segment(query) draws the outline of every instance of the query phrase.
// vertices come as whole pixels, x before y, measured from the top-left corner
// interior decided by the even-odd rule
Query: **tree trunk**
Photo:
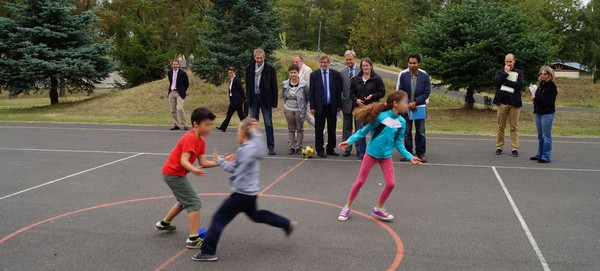
[[[467,92],[465,96],[465,109],[472,110],[474,107],[475,101],[474,96],[475,90],[474,88],[469,86],[468,88],[467,86]]]
[[[58,80],[56,77],[52,76],[50,78],[50,89],[49,93],[51,104],[54,105],[59,103],[58,86]]]
[[[62,79],[60,84],[59,91],[59,96],[61,97],[65,97],[66,92],[65,91],[65,85]]]

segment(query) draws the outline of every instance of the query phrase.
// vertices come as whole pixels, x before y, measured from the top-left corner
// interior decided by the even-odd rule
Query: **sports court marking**
[[[106,131],[129,132],[147,132],[170,133],[176,133],[169,130],[147,129],[142,129],[145,127],[140,126],[141,129],[110,128],[97,128],[75,127],[55,127],[33,126],[20,126],[0,125],[0,128],[11,129],[36,129],[59,130],[67,130],[90,131]],[[436,140],[445,140],[468,141],[491,141],[495,142],[495,139],[491,138],[476,138],[454,137],[439,137],[431,136],[427,139]],[[575,144],[579,144],[600,145],[600,142],[588,141],[580,141],[558,140],[554,140],[553,143]],[[520,139],[521,142],[538,142],[537,140],[533,139]],[[276,135],[289,135],[286,133],[273,133]],[[231,132],[228,133],[232,134]]]
[[[86,173],[91,171],[111,165],[120,162],[139,156],[143,154],[144,153],[138,153],[134,155],[133,155],[120,159],[98,166],[82,171],[63,177],[38,185],[19,191],[2,197],[0,197],[0,200],[3,200],[7,198],[27,192],[35,189],[55,183],[66,179]]]
[[[526,235],[536,254],[542,266],[545,271],[550,271],[548,264],[531,232],[514,201],[497,170],[496,167],[492,167],[492,169],[506,196],[511,205],[513,210],[517,217],[521,225],[524,230]]]
[[[484,168],[490,168],[494,167],[502,169],[538,170],[557,171],[591,172],[600,172],[600,169],[589,169],[583,168],[579,169],[573,168],[553,168],[531,167],[508,166],[488,165],[458,164],[434,163],[426,163],[419,166],[432,166],[455,167]],[[0,150],[17,151],[30,151],[43,152],[88,153],[117,154],[136,154],[145,155],[164,156],[168,156],[168,153],[135,152],[109,151],[80,150],[66,149],[44,149],[22,148],[0,148]],[[350,160],[326,159],[314,158],[307,161],[319,161],[345,163],[357,163],[356,161]],[[285,157],[265,157],[265,159],[276,160],[286,160],[299,161],[299,158]],[[405,165],[405,162],[396,162],[393,163]],[[207,157],[211,157],[211,155],[207,155]]]
[[[131,203],[147,201],[153,200],[173,198],[173,196],[157,196],[153,197],[150,197],[126,200],[114,202],[88,207],[63,214],[43,220],[22,228],[0,239],[0,245],[20,234],[47,223],[53,221],[73,215],[103,208]],[[357,211],[353,211],[353,213],[368,219],[376,224],[386,231],[393,238],[396,248],[396,255],[387,270],[389,271],[396,270],[399,266],[403,258],[404,252],[404,248],[403,243],[397,233],[389,226],[387,224],[372,217],[367,214]],[[263,194],[262,197],[291,200],[296,201],[317,204],[341,209],[342,206],[326,202],[297,197],[282,196],[267,194]],[[189,249],[185,248],[178,252],[154,270],[162,270],[182,255],[189,251]],[[229,196],[231,193],[200,193],[199,196]]]

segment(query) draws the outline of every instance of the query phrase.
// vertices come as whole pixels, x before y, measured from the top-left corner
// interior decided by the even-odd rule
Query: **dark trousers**
[[[325,123],[327,122],[328,138],[327,152],[334,152],[336,145],[336,130],[337,114],[336,109],[331,107],[331,105],[324,105],[322,110],[321,115],[315,115],[315,140],[316,144],[315,148],[318,153],[324,152],[324,147],[323,136],[325,127]]]
[[[361,139],[356,141],[357,157],[362,160],[366,152],[367,143],[366,139]],[[358,120],[356,120],[355,123],[356,131],[357,131],[363,128],[365,126]]]
[[[217,246],[221,235],[224,229],[238,214],[244,212],[253,222],[267,224],[278,228],[287,229],[290,227],[290,220],[286,218],[266,210],[257,210],[257,196],[250,196],[237,193],[233,193],[223,203],[214,215],[210,227],[204,240],[201,249],[202,254],[215,255],[217,250]]]
[[[220,127],[224,130],[226,130],[234,113],[237,112],[238,116],[241,122],[245,117],[245,115],[243,111],[243,103],[238,103],[236,104],[230,103],[226,116],[225,120],[223,122]]]
[[[415,136],[416,153],[418,157],[419,156],[425,155],[426,151],[425,123],[425,120],[409,120],[407,115],[405,117],[406,121],[405,144],[406,149],[410,152],[414,154],[413,147],[413,137],[412,132],[413,122],[416,129]]]
[[[254,119],[259,120],[260,111],[262,111],[266,135],[268,149],[270,150],[275,148],[274,136],[274,132],[272,120],[272,108],[268,107],[265,103],[262,103],[262,97],[258,94],[253,96],[253,100],[252,105],[250,108],[250,116]]]
[[[353,133],[353,126],[354,118],[352,114],[353,113],[343,113],[343,130],[342,137],[343,141],[346,141]],[[346,149],[347,153],[352,151],[352,145],[350,145]]]

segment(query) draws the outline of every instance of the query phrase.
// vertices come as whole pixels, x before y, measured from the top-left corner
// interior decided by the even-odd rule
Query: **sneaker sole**
[[[206,259],[200,259],[193,257],[190,258],[194,261],[205,262],[214,262],[218,261],[218,257]]]
[[[385,221],[391,221],[395,218],[393,217],[389,218],[385,218],[375,214],[370,214],[374,217],[380,220]]]
[[[338,221],[343,222],[348,220],[348,217],[343,218],[345,217],[338,217]]]
[[[201,248],[201,244],[198,246],[192,246],[186,245],[186,248],[191,249],[200,249]]]
[[[158,226],[155,225],[155,227],[157,230],[171,232],[176,230],[176,228],[172,229],[162,228]]]

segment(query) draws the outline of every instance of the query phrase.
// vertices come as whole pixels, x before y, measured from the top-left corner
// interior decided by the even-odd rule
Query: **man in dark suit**
[[[240,79],[236,77],[235,68],[229,67],[227,70],[230,79],[229,84],[229,92],[228,96],[230,102],[226,117],[221,126],[215,128],[224,132],[225,132],[234,113],[236,111],[241,122],[245,117],[243,110],[243,105],[246,98],[244,93],[244,89]]]
[[[352,114],[354,107],[354,103],[350,97],[351,78],[355,76],[360,72],[360,68],[356,64],[356,53],[352,50],[347,50],[344,55],[345,56],[346,66],[339,70],[343,83],[342,105],[343,119],[343,127],[342,140],[345,141],[352,135],[353,131],[353,126],[354,118]],[[348,146],[343,154],[345,157],[350,155],[352,151],[352,145]]]
[[[184,106],[184,100],[186,97],[186,92],[189,86],[189,80],[186,72],[179,68],[179,59],[172,59],[172,69],[168,73],[169,84],[168,93],[168,98],[170,106],[172,119],[174,124],[173,128],[170,130],[180,130],[180,122],[183,126],[184,130],[188,130],[187,121],[185,117]]]
[[[269,150],[269,155],[275,155],[274,133],[272,119],[272,108],[276,108],[278,104],[278,85],[276,71],[273,65],[266,63],[265,59],[266,55],[263,49],[258,48],[254,50],[254,60],[246,69],[246,95],[250,109],[250,116],[258,120],[260,111],[262,110],[267,141],[267,146]]]
[[[331,69],[329,69],[330,59],[329,55],[323,55],[319,58],[320,68],[310,74],[310,81],[309,94],[311,111],[315,117],[315,140],[316,144],[315,148],[320,157],[327,157],[327,155],[338,156],[340,155],[334,151],[336,146],[336,130],[337,114],[342,108],[342,99],[343,83],[339,72]],[[328,132],[328,143],[326,153],[324,148],[323,135],[326,121]]]

